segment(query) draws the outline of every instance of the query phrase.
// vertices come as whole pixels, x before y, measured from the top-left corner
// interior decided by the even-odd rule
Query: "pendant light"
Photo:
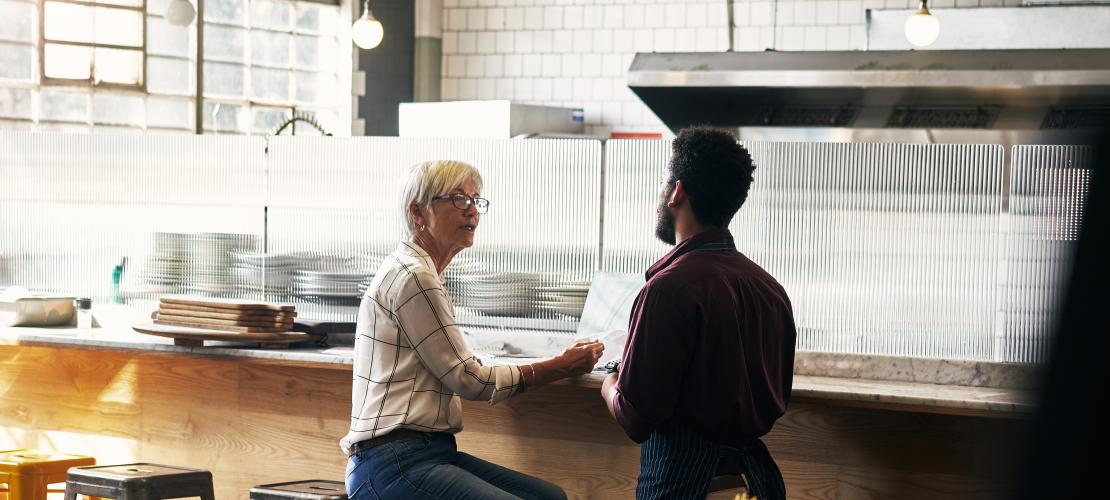
[[[370,8],[369,0],[364,0],[363,5],[363,11],[362,16],[352,25],[352,38],[355,44],[361,48],[368,50],[377,47],[381,42],[384,36],[384,30],[382,24],[373,15]]]
[[[904,33],[908,41],[914,46],[923,47],[933,44],[939,36],[940,26],[939,19],[929,11],[927,5],[927,0],[921,0],[919,10],[907,18],[904,27]]]
[[[176,26],[187,26],[191,24],[196,15],[196,11],[193,5],[187,0],[171,0],[164,15],[166,21],[170,24]]]

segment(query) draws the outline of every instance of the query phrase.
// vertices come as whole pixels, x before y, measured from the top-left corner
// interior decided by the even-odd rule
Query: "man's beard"
[[[671,245],[675,245],[676,241],[675,226],[674,216],[669,209],[665,198],[659,202],[657,209],[657,216],[655,230],[656,237],[665,243]]]

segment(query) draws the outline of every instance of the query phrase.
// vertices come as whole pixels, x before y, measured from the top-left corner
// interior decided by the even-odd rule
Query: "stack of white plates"
[[[176,292],[181,285],[186,266],[187,243],[188,235],[179,233],[157,232],[152,234],[150,253],[140,274],[143,284],[143,290],[153,292]]]
[[[249,251],[256,247],[256,236],[247,234],[221,233],[199,233],[188,235],[185,278],[187,291],[208,295],[219,295],[232,293],[237,290],[236,278],[231,271],[233,261],[231,255],[232,251]]]
[[[291,280],[298,261],[293,256],[282,254],[269,254],[258,252],[236,250],[231,252],[232,265],[231,270],[239,288],[244,291],[259,292],[277,295],[286,295],[290,293]]]
[[[342,303],[357,302],[361,297],[359,289],[361,282],[366,278],[366,274],[361,272],[325,271],[299,269],[293,272],[292,283],[294,295],[306,299],[316,299]]]
[[[552,280],[537,288],[538,295],[537,306],[541,310],[575,318],[580,318],[585,304],[590,285],[589,280],[579,281],[564,281]]]
[[[531,316],[536,314],[537,289],[544,282],[542,274],[515,272],[498,272],[476,275],[460,275],[453,280],[457,305],[484,315],[499,316]]]

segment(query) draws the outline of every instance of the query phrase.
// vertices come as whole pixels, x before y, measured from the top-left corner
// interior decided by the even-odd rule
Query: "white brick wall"
[[[444,100],[483,99],[509,99],[516,102],[583,108],[588,131],[602,136],[614,131],[668,133],[666,128],[625,85],[625,74],[635,52],[716,52],[728,48],[727,0],[444,0],[443,69],[442,91]],[[919,0],[733,0],[735,24],[734,45],[737,51],[788,50],[863,50],[865,42],[864,14],[867,9],[913,8]],[[931,0],[931,7],[971,7],[995,5],[1020,5],[1021,0]]]

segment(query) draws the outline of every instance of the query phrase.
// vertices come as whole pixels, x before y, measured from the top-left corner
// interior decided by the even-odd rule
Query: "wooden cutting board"
[[[201,306],[189,306],[189,304],[177,303],[160,303],[158,309],[165,310],[171,309],[175,311],[207,312],[215,314],[230,314],[235,317],[256,316],[272,317],[273,316],[289,316],[296,317],[296,310],[290,311],[282,310],[278,311],[271,309],[234,309],[212,308]]]
[[[159,319],[155,319],[154,323],[159,325],[176,326],[186,327],[205,330],[210,330],[239,333],[275,333],[286,332],[290,328],[280,327],[237,326],[215,325],[189,321],[175,321]]]
[[[160,300],[161,305],[173,304],[177,305],[196,306],[222,310],[240,311],[245,310],[282,311],[286,311],[290,312],[295,311],[295,306],[287,305],[280,305],[240,299],[202,298],[171,298],[165,297]]]
[[[262,319],[249,321],[196,317],[179,316],[160,311],[156,319],[178,323],[202,324],[206,325],[254,327],[290,330],[294,323],[292,319],[286,320],[268,320]]]
[[[134,330],[141,333],[158,336],[173,338],[175,345],[190,346],[203,346],[204,340],[257,343],[264,347],[271,346],[279,346],[283,347],[290,343],[312,340],[312,335],[301,332],[250,332],[244,333],[228,331],[218,331],[177,326],[147,323],[132,326]]]
[[[188,306],[166,305],[162,306],[158,313],[177,316],[204,318],[249,321],[292,321],[297,316],[297,312],[253,311],[244,311],[222,310],[213,309],[209,311],[196,310],[188,308],[179,308]]]

